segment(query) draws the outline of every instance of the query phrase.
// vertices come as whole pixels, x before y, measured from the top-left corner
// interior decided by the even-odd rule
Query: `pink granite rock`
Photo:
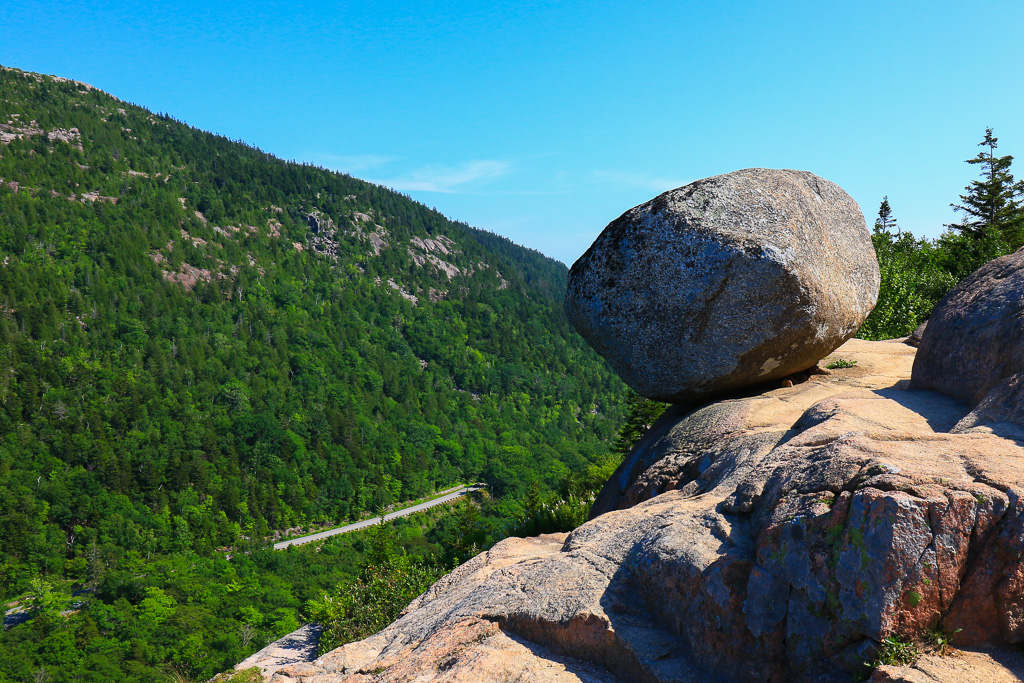
[[[952,433],[969,408],[941,393],[904,391],[916,349],[902,343],[851,341],[836,351],[857,366],[800,384],[670,417],[658,429],[647,466],[630,468],[606,512],[567,535],[505,540],[438,582],[382,632],[305,664],[280,669],[273,680],[278,683],[513,680],[518,681],[845,681],[863,674],[882,638],[923,639],[929,629],[960,630],[955,645],[1024,641],[1024,495],[1024,447],[992,432]]]

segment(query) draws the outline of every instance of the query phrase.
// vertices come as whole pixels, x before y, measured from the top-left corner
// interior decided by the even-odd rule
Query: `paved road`
[[[470,492],[478,490],[482,487],[473,485],[455,489],[444,495],[398,511],[386,514],[382,517],[375,517],[345,526],[277,543],[273,546],[275,550],[280,550],[292,545],[296,545],[321,540],[336,535],[351,532],[427,509],[432,507],[450,502]]]

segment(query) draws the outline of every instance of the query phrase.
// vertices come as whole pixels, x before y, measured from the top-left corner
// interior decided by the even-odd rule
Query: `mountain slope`
[[[2,68],[0,84],[0,526],[2,591],[14,595],[37,570],[86,580],[89,549],[116,553],[200,553],[298,524],[343,520],[463,480],[485,479],[497,495],[521,495],[531,479],[550,485],[602,453],[621,419],[621,385],[596,355],[571,331],[561,311],[566,266],[492,234],[454,222],[398,193],[321,168],[293,163],[145,110],[73,81]]]

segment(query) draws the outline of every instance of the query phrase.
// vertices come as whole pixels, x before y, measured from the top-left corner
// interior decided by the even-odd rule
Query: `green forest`
[[[361,570],[362,545],[345,542],[278,553],[267,549],[273,531],[345,523],[459,483],[482,481],[489,487],[482,515],[463,529],[435,528],[434,515],[404,523],[401,543],[442,566],[517,529],[533,501],[561,496],[572,477],[604,463],[624,414],[623,385],[568,324],[561,310],[567,267],[500,237],[448,219],[398,193],[322,168],[283,161],[243,144],[204,132],[76,83],[12,70],[0,70],[0,536],[0,593],[39,616],[0,635],[0,680],[163,681],[169,669],[200,680],[226,668],[300,623],[304,603]]]
[[[570,529],[584,521],[596,491],[664,406],[635,397],[571,328],[562,311],[567,267],[499,236],[455,222],[394,191],[312,165],[289,162],[67,80],[0,68],[0,591],[10,614],[0,637],[0,681],[205,681],[312,618],[326,625],[324,648],[374,632],[435,578],[504,537]],[[997,140],[988,129],[979,155],[967,161],[978,174],[956,204],[963,220],[932,241],[901,231],[886,196],[872,233],[882,272],[881,298],[859,335],[871,339],[905,336],[926,319],[941,296],[979,264],[1024,244],[1023,186],[1010,174],[1011,156],[996,156]],[[319,544],[272,550],[274,537],[361,519],[454,485],[486,483],[486,494]]]

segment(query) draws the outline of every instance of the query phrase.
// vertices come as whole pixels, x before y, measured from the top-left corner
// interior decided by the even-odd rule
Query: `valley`
[[[455,507],[446,523],[435,510],[396,523],[401,548],[447,569],[469,552],[517,531],[534,510],[572,498],[576,517],[584,514],[613,439],[625,416],[623,384],[570,327],[561,309],[568,268],[500,236],[453,221],[397,192],[315,166],[285,161],[65,79],[0,68],[0,590],[6,600],[30,604],[39,616],[0,638],[0,680],[25,680],[41,670],[58,679],[156,681],[172,668],[194,678],[210,677],[300,624],[307,602],[357,576],[365,562],[360,534],[276,553],[265,539],[281,529],[344,524],[467,481],[485,481],[491,495]],[[74,613],[62,617],[73,591],[90,595]]]

